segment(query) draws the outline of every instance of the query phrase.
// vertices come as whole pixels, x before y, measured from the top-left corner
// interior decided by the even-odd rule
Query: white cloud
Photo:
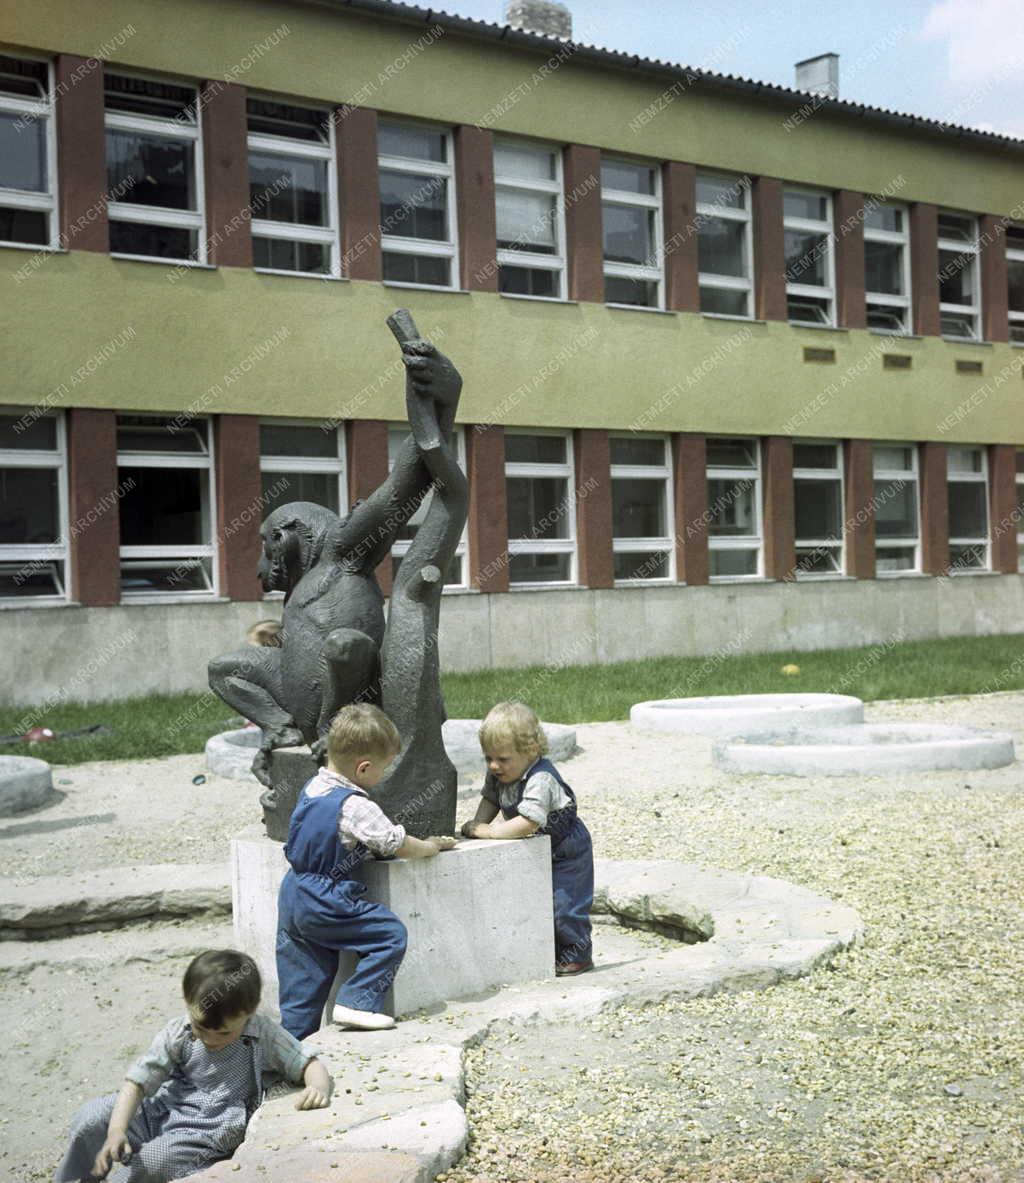
[[[927,12],[921,34],[925,40],[945,42],[949,83],[957,89],[989,89],[1008,83],[1020,84],[1024,51],[1024,4],[1019,0],[937,0]]]

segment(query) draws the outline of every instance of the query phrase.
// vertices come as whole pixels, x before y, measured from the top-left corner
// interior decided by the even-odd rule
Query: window
[[[396,574],[425,516],[433,494],[431,489],[426,495],[416,511],[400,530],[392,547],[392,574]],[[454,557],[445,577],[445,587],[462,588],[468,586],[466,564],[468,527],[464,526]],[[407,428],[391,427],[388,434],[389,469],[393,467],[399,451],[412,432]],[[459,465],[465,472],[466,466],[464,430],[456,426],[449,441],[455,450]]]
[[[569,585],[576,583],[575,510],[574,471],[568,433],[533,434],[505,431],[507,517],[510,582],[515,585],[556,584]]]
[[[616,581],[672,580],[675,574],[670,452],[667,438],[630,435],[610,438],[614,577]]]
[[[794,443],[794,499],[796,562],[795,577],[839,575],[844,572],[844,509],[841,446],[836,442],[798,441]]]
[[[0,243],[53,247],[58,245],[56,210],[55,147],[51,71],[47,62],[0,55]]]
[[[1016,506],[1018,553],[1018,571],[1024,572],[1024,449],[1016,449]]]
[[[1009,223],[1006,229],[1006,246],[1008,281],[1009,335],[1011,343],[1024,344],[1024,224]]]
[[[565,298],[565,241],[563,219],[561,151],[513,141],[500,141],[495,143],[494,152],[499,289],[502,293],[561,299]]]
[[[39,601],[67,599],[67,510],[68,500],[66,452],[63,415],[53,412],[40,415],[38,411],[6,407],[0,415],[0,600]]]
[[[973,216],[939,211],[938,220],[939,272],[940,296],[940,328],[942,335],[962,339],[979,339],[980,305],[978,290],[978,245],[977,222]]]
[[[864,231],[867,326],[891,334],[910,334],[912,325],[911,318],[909,256],[909,227],[908,212],[905,206],[871,199],[865,206]]]
[[[211,595],[215,590],[214,562],[213,479],[209,421],[203,418],[172,417],[139,414],[117,416],[117,452],[119,487],[125,490],[120,506],[121,591],[123,600],[142,599],[161,593],[190,597]]]
[[[206,262],[206,244],[203,229],[203,172],[196,88],[117,74],[105,73],[106,155],[111,251],[115,255]]]
[[[751,316],[752,276],[753,272],[751,238],[750,184],[748,179],[698,174],[696,182],[696,202],[698,233],[700,304],[703,313],[746,317]]]
[[[763,568],[761,550],[762,536],[759,441],[753,438],[709,437],[707,441],[707,518],[709,522],[709,574],[712,579],[761,577]]]
[[[920,540],[918,450],[915,444],[887,443],[874,446],[873,455],[876,574],[882,576],[921,571],[921,545]]]
[[[421,126],[381,123],[379,128],[380,212],[383,255],[383,277],[385,281],[451,288],[458,287],[452,143],[450,133]]]
[[[338,209],[333,122],[328,111],[297,107],[269,100],[251,98],[247,100],[250,201],[255,269],[336,277],[340,275],[340,254],[338,244]]]
[[[947,463],[950,565],[948,574],[953,574],[990,569],[989,547],[987,450],[981,446],[951,446],[947,450]]]
[[[604,159],[601,168],[605,302],[611,304],[659,308],[663,306],[662,288],[661,201],[660,173],[656,166]]]
[[[828,194],[788,187],[784,192],[784,229],[788,316],[791,322],[834,326],[834,253],[832,247],[832,201]]]
[[[343,441],[340,427],[333,426],[325,430],[320,425],[293,419],[266,419],[260,423],[261,482],[262,518],[266,517],[279,506],[294,501],[307,501],[323,506],[340,515],[347,511]]]

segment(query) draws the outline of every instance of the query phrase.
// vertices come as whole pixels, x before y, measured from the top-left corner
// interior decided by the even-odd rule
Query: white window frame
[[[457,543],[454,557],[460,558],[461,581],[454,583],[446,583],[442,592],[452,592],[466,590],[469,586],[468,539],[468,518]],[[452,428],[455,435],[457,463],[465,474],[467,470],[465,428],[457,425]],[[401,539],[393,543],[390,553],[393,558],[403,559],[415,539]],[[392,469],[390,450],[390,434],[399,432],[407,439],[411,433],[408,427],[399,423],[391,423],[389,427],[389,473]],[[430,497],[429,491],[423,502]]]
[[[884,440],[875,442],[872,451],[872,488],[873,502],[875,497],[874,484],[880,481],[901,481],[904,485],[912,483],[914,487],[914,498],[917,535],[879,539],[876,532],[875,548],[876,566],[876,578],[884,579],[918,575],[922,573],[922,542],[921,493],[919,447],[916,443]],[[914,547],[914,562],[912,568],[893,571],[882,571],[877,568],[878,550],[903,549]],[[881,447],[910,449],[911,469],[889,469],[878,467],[876,450]]]
[[[901,203],[884,202],[872,199],[875,205],[899,211],[902,216],[903,230],[899,232],[870,227],[865,217],[863,232],[864,241],[882,243],[900,247],[900,269],[903,295],[897,296],[887,293],[865,291],[865,306],[876,303],[898,311],[904,327],[899,331],[877,328],[871,330],[888,335],[911,335],[913,330],[911,285],[909,207]]]
[[[976,215],[960,211],[943,209],[939,211],[940,216],[944,214],[970,220],[973,225],[973,239],[969,242],[953,239],[945,239],[939,236],[938,241],[939,256],[937,260],[937,271],[941,277],[941,250],[947,250],[971,257],[971,287],[976,296],[973,304],[965,305],[940,302],[940,332],[942,314],[947,313],[969,318],[973,329],[969,336],[941,333],[945,339],[977,341],[981,341],[981,311],[979,223]]]
[[[673,470],[670,436],[654,433],[613,433],[610,438],[636,439],[655,439],[663,442],[664,458],[662,465],[627,465],[611,463],[610,478],[613,483],[617,479],[647,480],[661,483],[665,514],[666,534],[661,537],[618,537],[614,535],[614,516],[612,525],[613,533],[613,554],[663,552],[667,554],[667,575],[647,578],[615,579],[615,586],[641,586],[676,582],[676,569]]]
[[[567,461],[561,464],[545,463],[505,462],[505,479],[514,478],[564,478],[566,482],[566,495],[568,534],[567,539],[508,539],[508,553],[510,558],[520,554],[569,554],[569,579],[562,581],[545,581],[523,582],[510,580],[510,590],[534,590],[546,588],[564,588],[578,586],[578,561],[575,469],[572,431],[522,428],[505,430],[505,435],[540,436],[555,436],[565,440]]]
[[[265,133],[247,132],[247,153],[258,152],[273,155],[327,161],[327,189],[326,197],[328,220],[326,227],[275,221],[257,217],[253,211],[251,230],[254,238],[273,238],[302,243],[320,244],[328,247],[330,263],[327,272],[310,272],[254,267],[259,273],[320,278],[341,278],[341,261],[335,120],[328,109],[286,102],[273,96],[252,93],[251,98],[316,111],[326,116],[327,142],[321,143]]]
[[[14,240],[0,240],[0,246],[39,251],[57,249],[61,246],[58,223],[58,192],[54,70],[52,60],[39,55],[19,51],[5,52],[8,57],[43,63],[47,69],[47,97],[42,102],[0,94],[0,112],[45,120],[46,134],[46,161],[48,184],[48,193],[0,187],[0,206],[42,212],[47,215],[48,241],[42,244],[21,242]]]
[[[454,138],[450,128],[398,119],[383,120],[385,126],[402,127],[420,131],[440,133],[445,137],[445,163],[383,154],[378,154],[378,170],[384,169],[417,175],[443,177],[446,181],[446,220],[448,240],[443,242],[391,234],[382,227],[380,237],[382,254],[388,252],[446,258],[449,262],[449,285],[439,285],[390,280],[383,281],[389,285],[427,290],[459,290],[459,245],[454,155]],[[377,199],[379,210],[380,196],[378,191]]]
[[[810,233],[825,234],[827,246],[825,254],[825,264],[826,286],[786,281],[787,303],[791,296],[798,300],[802,297],[817,300],[825,300],[827,304],[827,318],[824,322],[802,321],[789,318],[789,323],[803,327],[817,323],[824,327],[836,327],[835,243],[834,232],[834,208],[832,195],[826,191],[797,185],[786,185],[783,193],[805,194],[818,198],[824,197],[826,202],[826,221],[784,215],[783,220],[784,233],[787,229]]]
[[[949,537],[949,547],[984,544],[984,565],[980,567],[963,568],[955,566],[951,560],[948,572],[951,576],[968,575],[992,571],[991,519],[988,453],[987,447],[983,445],[947,445],[947,485],[981,483],[984,489],[985,525],[984,537]],[[981,456],[981,471],[977,473],[958,470],[954,473],[950,467],[951,455],[958,450],[979,451]]]
[[[1017,505],[1020,505],[1024,496],[1024,471],[1020,470],[1021,463],[1024,458],[1024,448],[1016,448],[1015,461],[1017,468],[1015,475],[1015,484],[1017,495]],[[1018,572],[1024,572],[1024,517],[1019,517],[1017,523],[1017,554],[1018,558],[1017,565]]]
[[[756,534],[715,538],[711,533],[712,520],[708,519],[708,551],[741,550],[748,551],[756,547],[757,571],[747,575],[714,575],[709,573],[709,582],[716,583],[744,582],[764,579],[764,565],[763,462],[761,439],[753,436],[732,436],[717,434],[706,438],[713,439],[731,439],[753,443],[757,466],[753,469],[729,466],[715,466],[705,463],[705,478],[706,488],[712,479],[744,481],[754,479],[754,505]]]
[[[124,451],[118,450],[116,459],[119,485],[121,467],[138,467],[172,469],[194,468],[207,471],[210,543],[166,546],[124,545],[119,546],[119,577],[123,580],[124,572],[132,566],[177,568],[189,559],[208,559],[210,568],[210,587],[202,590],[188,589],[172,592],[162,591],[121,591],[121,603],[145,603],[175,601],[208,600],[219,596],[219,576],[216,540],[218,536],[217,505],[214,463],[216,426],[213,417],[195,416],[189,422],[206,424],[207,453]],[[164,419],[169,416],[133,411],[124,414]]]
[[[338,514],[343,517],[348,511],[344,435],[344,424],[332,426],[326,434],[333,434],[336,447],[336,457],[316,456],[279,456],[260,453],[260,472],[270,474],[298,474],[335,475],[338,483]],[[260,426],[288,426],[318,429],[322,426],[321,421],[289,417],[263,417],[259,421]]]
[[[111,252],[112,257],[183,266],[207,266],[208,246],[205,223],[206,205],[203,148],[201,129],[199,89],[189,82],[175,81],[173,85],[191,89],[195,92],[192,121],[111,111],[104,106],[104,131],[115,130],[162,136],[169,139],[186,140],[194,144],[193,163],[195,174],[196,211],[185,211],[112,200],[107,203],[109,220],[195,230],[197,235],[196,258],[179,258]],[[121,76],[156,82],[168,81],[134,71],[117,68],[110,72]]]
[[[743,256],[746,278],[699,272],[699,287],[703,287],[742,292],[746,293],[746,313],[741,315],[750,320],[753,316],[754,266],[752,238],[752,192],[749,176],[735,177],[709,172],[702,172],[697,176],[725,182],[732,186],[742,188],[744,195],[744,208],[738,209],[720,204],[696,202],[698,234],[699,239],[702,218],[717,218],[744,224],[743,245]],[[702,309],[703,315],[717,317],[734,318],[734,314],[709,312]]]
[[[555,159],[555,178],[551,180],[516,177],[497,173],[497,155],[495,151],[495,200],[497,206],[498,190],[505,189],[554,195],[556,216],[553,222],[556,240],[556,251],[553,255],[537,254],[510,248],[498,248],[496,258],[499,268],[504,265],[553,272],[557,274],[556,295],[550,297],[502,293],[523,298],[565,301],[567,289],[567,262],[563,166],[562,153],[558,146],[542,142],[501,137],[495,141],[495,149],[503,145],[548,151]]]
[[[1008,310],[1010,343],[1024,345],[1024,310],[1020,311]],[[1024,265],[1024,247],[1017,248],[1006,246],[1006,255],[1008,262],[1016,262]],[[1019,338],[1014,336],[1015,329],[1020,334]],[[1024,225],[1020,225],[1020,230],[1024,234]]]
[[[633,309],[646,307],[663,310],[665,302],[662,179],[660,167],[654,162],[607,155],[601,163],[618,163],[651,168],[654,179],[654,194],[643,194],[607,188],[602,183],[601,190],[602,211],[605,205],[621,205],[655,210],[653,252],[658,262],[657,266],[609,262],[603,258],[604,244],[602,240],[603,276],[655,282],[656,299],[653,305],[622,304],[606,301],[607,306]]]
[[[56,419],[56,445],[54,450],[42,449],[0,449],[0,470],[7,468],[56,469],[58,474],[58,505],[59,539],[56,543],[34,544],[0,544],[0,563],[19,563],[27,566],[63,563],[64,580],[57,579],[58,586],[63,586],[63,594],[31,596],[1,597],[0,604],[7,606],[18,605],[28,607],[69,602],[72,598],[72,589],[69,549],[69,494],[66,426],[64,412],[51,410],[38,417],[36,408],[5,406],[2,412],[7,415]]]
[[[795,536],[795,548],[800,551],[804,549],[837,552],[836,570],[829,572],[801,571],[799,554],[796,559],[795,578],[802,581],[824,580],[842,578],[846,572],[847,553],[846,542],[846,493],[843,466],[843,447],[841,441],[825,439],[806,439],[800,438],[793,441],[794,447],[808,445],[834,448],[835,464],[832,468],[801,468],[794,465],[793,473],[794,489],[794,528],[796,517],[796,483],[801,480],[811,480],[819,482],[830,480],[839,485],[839,523],[840,535],[838,540],[822,539],[803,539]]]

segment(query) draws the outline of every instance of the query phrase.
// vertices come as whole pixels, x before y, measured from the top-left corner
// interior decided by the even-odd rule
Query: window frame
[[[139,467],[160,469],[183,468],[205,470],[207,474],[207,501],[209,508],[209,542],[192,546],[182,545],[159,546],[119,544],[119,582],[123,582],[127,562],[136,565],[152,566],[177,561],[177,567],[186,559],[208,559],[210,564],[210,587],[203,589],[187,589],[171,592],[165,590],[147,591],[120,591],[120,603],[186,602],[194,600],[207,601],[220,597],[220,583],[217,541],[218,537],[218,510],[215,475],[215,416],[190,416],[188,422],[193,425],[201,421],[207,428],[205,453],[129,451],[116,450],[116,462],[120,488],[122,467]],[[158,419],[168,419],[166,414],[143,411],[125,411],[121,414]]]
[[[73,602],[73,587],[70,557],[70,507],[66,417],[63,410],[48,410],[37,416],[38,408],[19,406],[5,406],[2,413],[17,416],[31,415],[37,418],[52,418],[56,420],[55,450],[39,449],[0,449],[0,471],[6,468],[57,469],[57,483],[59,538],[56,543],[0,544],[0,563],[20,563],[24,567],[37,563],[63,563],[63,580],[56,581],[63,586],[63,594],[28,596],[0,596],[0,603],[4,608],[16,606],[35,607]]]
[[[328,142],[319,143],[259,132],[247,132],[247,169],[252,151],[273,155],[327,161],[327,194],[328,226],[320,227],[297,223],[284,223],[257,217],[249,204],[251,233],[253,238],[273,238],[302,243],[317,243],[329,247],[330,264],[326,272],[312,272],[253,266],[258,273],[318,278],[342,278],[340,235],[339,197],[335,120],[329,108],[312,104],[287,102],[273,95],[251,92],[246,97],[319,112],[326,116]]]
[[[260,473],[291,473],[321,475],[336,475],[338,482],[338,514],[343,517],[348,511],[347,477],[344,423],[339,423],[331,427],[336,443],[336,458],[325,457],[281,456],[266,454],[260,448]],[[322,421],[290,417],[260,416],[257,426],[289,426],[320,429]]]
[[[642,308],[665,310],[663,185],[660,165],[656,162],[602,153],[601,163],[617,163],[650,168],[654,179],[654,194],[639,194],[605,187],[602,180],[600,191],[602,215],[606,204],[655,210],[653,252],[658,266],[610,262],[605,257],[603,234],[602,229],[602,269],[603,281],[610,277],[654,282],[656,289],[656,303],[647,305],[627,304],[604,300],[606,307],[633,309]]]
[[[948,547],[984,545],[984,565],[976,567],[959,567],[950,560],[947,572],[950,576],[971,575],[993,571],[992,560],[991,517],[988,447],[984,445],[954,444],[947,446],[947,502],[949,495],[949,487],[955,484],[982,484],[984,491],[983,503],[985,512],[984,537],[948,536]],[[950,467],[950,461],[955,450],[977,450],[981,457],[981,472],[976,473],[957,470],[954,477]]]
[[[614,432],[609,435],[609,442],[614,439],[656,439],[663,443],[663,465],[630,465],[611,463],[609,468],[613,502],[612,535],[613,565],[615,554],[662,552],[667,554],[667,575],[636,578],[614,579],[614,586],[633,586],[662,585],[676,582],[676,560],[673,467],[671,437],[661,433],[630,432],[626,433]],[[667,533],[661,537],[619,537],[614,534],[614,483],[615,479],[661,481],[664,500],[664,514]]]
[[[566,447],[566,462],[560,464],[504,461],[504,474],[507,496],[507,481],[511,478],[540,479],[565,478],[566,484],[568,539],[507,539],[507,551],[509,558],[509,590],[567,589],[579,586],[578,544],[574,444],[572,430],[556,429],[505,428],[505,436],[554,436],[564,439]],[[564,581],[516,581],[512,579],[511,558],[518,554],[552,554],[569,553],[569,578]]]
[[[941,252],[945,250],[971,256],[971,285],[975,298],[972,305],[962,305],[942,302],[940,297],[939,309],[940,315],[940,336],[947,340],[981,342],[982,308],[980,284],[980,263],[979,220],[976,214],[950,209],[939,209],[937,218],[947,215],[970,220],[973,225],[973,236],[970,243],[942,237],[941,226],[938,231],[938,247],[937,270],[941,290]],[[973,327],[969,336],[942,332],[943,313],[969,317]]]
[[[808,233],[825,234],[828,248],[825,254],[825,269],[827,284],[823,286],[789,281],[785,279],[788,323],[801,327],[837,327],[835,256],[834,207],[833,194],[829,191],[801,185],[786,184],[783,188],[783,239],[787,229]],[[825,197],[827,213],[825,221],[785,215],[785,197],[787,193],[807,194],[817,198]],[[823,322],[794,320],[789,314],[790,297],[823,300],[827,302],[827,319]],[[783,263],[783,273],[785,278],[785,257]]]
[[[748,582],[765,579],[763,452],[761,438],[749,435],[735,436],[724,434],[706,436],[706,442],[710,440],[730,440],[751,442],[754,446],[756,465],[753,470],[734,466],[714,466],[705,461],[705,487],[708,493],[711,479],[742,481],[754,479],[754,494],[753,498],[756,528],[756,534],[714,537],[711,532],[713,521],[709,511],[707,536],[709,555],[709,583]],[[738,550],[748,551],[756,548],[757,571],[749,574],[712,574],[710,557],[711,551]]]
[[[902,481],[904,485],[912,482],[914,486],[914,498],[917,533],[914,537],[904,536],[879,540],[877,533],[875,539],[875,556],[876,578],[885,579],[919,575],[923,574],[922,516],[920,468],[920,449],[918,443],[882,440],[873,442],[872,453],[872,496],[875,501],[875,484],[879,481]],[[910,546],[914,547],[914,564],[912,568],[892,571],[878,570],[878,551],[888,549],[905,549]],[[876,464],[875,449],[882,447],[910,449],[913,467],[904,470],[879,468]]]
[[[5,53],[7,57],[45,64],[47,72],[47,95],[44,101],[36,101],[0,94],[0,111],[24,117],[44,118],[46,122],[46,159],[48,190],[45,194],[30,190],[0,188],[0,207],[42,212],[47,215],[48,238],[46,243],[28,243],[10,239],[0,239],[0,246],[37,251],[61,249],[59,226],[59,192],[55,90],[55,74],[53,58],[19,50]]]
[[[446,258],[449,262],[449,284],[443,285],[384,279],[383,284],[432,291],[460,291],[458,214],[454,151],[454,135],[450,127],[399,118],[382,120],[383,125],[444,134],[446,162],[429,161],[416,158],[386,155],[378,151],[378,174],[385,169],[415,175],[439,176],[446,180],[446,224],[448,239],[443,242],[387,233],[380,225],[380,244],[382,256],[388,252]],[[378,182],[377,206],[379,211],[381,194]]]
[[[208,266],[208,243],[206,221],[205,165],[203,147],[200,87],[189,81],[175,81],[171,84],[194,91],[193,119],[190,123],[177,119],[112,111],[108,109],[104,89],[104,147],[107,130],[135,132],[191,142],[194,146],[193,158],[196,211],[185,211],[107,199],[108,220],[195,230],[197,244],[195,257],[181,258],[110,251],[110,257],[180,266]],[[138,71],[118,67],[110,69],[111,74],[158,83],[167,83],[167,79]]]
[[[870,241],[899,246],[901,253],[901,279],[904,294],[900,296],[884,293],[865,291],[865,316],[869,315],[867,305],[879,304],[900,310],[903,327],[899,332],[868,326],[871,331],[888,335],[913,335],[913,318],[910,249],[910,212],[907,204],[872,199],[877,206],[883,206],[901,212],[903,228],[901,232],[891,231],[870,227],[865,217],[863,231],[866,252],[866,243]]]
[[[1024,347],[1024,309],[1016,311],[1009,307],[1008,300],[1008,314],[1010,343]],[[1006,245],[1006,257],[1008,263],[1012,262],[1024,265],[1024,246],[1017,248]],[[1014,334],[1015,326],[1021,334],[1019,339],[1015,339]],[[1014,224],[1018,226],[1024,234],[1024,224]]]
[[[802,468],[797,466],[794,459],[793,475],[794,489],[794,542],[796,550],[807,549],[814,551],[838,551],[835,570],[824,572],[801,571],[799,555],[797,555],[794,576],[798,581],[830,580],[844,577],[848,558],[846,542],[846,495],[843,448],[842,441],[832,439],[798,438],[793,441],[794,448],[805,445],[833,448],[836,457],[834,468]],[[839,540],[821,539],[802,539],[796,536],[796,507],[797,481],[820,481],[831,480],[839,486]]]
[[[749,176],[734,176],[701,170],[697,175],[698,183],[702,176],[740,186],[744,192],[744,208],[740,210],[730,207],[699,202],[695,203],[697,219],[698,245],[702,218],[714,217],[744,223],[743,256],[747,279],[710,273],[698,272],[699,289],[705,287],[731,291],[742,291],[746,293],[746,313],[742,315],[742,319],[754,319],[753,298],[755,279],[754,272],[752,188]],[[702,315],[735,319],[737,314],[728,314],[706,311],[701,307]]]
[[[492,153],[494,173],[496,220],[497,214],[498,191],[502,188],[555,195],[556,216],[554,220],[556,251],[553,255],[542,255],[510,248],[497,247],[496,260],[498,268],[498,288],[501,292],[501,266],[513,266],[534,270],[554,272],[557,276],[557,296],[539,296],[516,293],[501,293],[506,296],[564,302],[567,298],[567,247],[565,214],[563,153],[560,146],[544,142],[505,136],[495,137]],[[549,181],[535,178],[514,178],[498,173],[496,149],[502,145],[538,149],[550,152],[555,160],[555,178]]]

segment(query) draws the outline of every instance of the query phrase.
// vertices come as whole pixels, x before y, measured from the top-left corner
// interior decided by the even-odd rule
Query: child
[[[549,745],[535,713],[522,703],[506,702],[495,705],[483,721],[478,735],[489,768],[475,817],[461,827],[466,838],[514,839],[528,837],[536,833],[551,835],[551,848],[557,976],[578,974],[593,969],[590,914],[593,897],[593,858],[591,836],[577,813],[576,796],[545,755]],[[503,820],[494,821],[500,812]]]
[[[182,985],[189,1016],[172,1020],[156,1038],[148,1052],[129,1068],[119,1092],[86,1103],[73,1117],[70,1145],[56,1176],[56,1183],[106,1177],[113,1163],[128,1163],[111,1176],[111,1183],[129,1183],[130,1179],[156,1183],[183,1178],[231,1155],[244,1138],[247,1123],[263,1098],[262,1072],[274,1073],[306,1086],[294,1103],[297,1110],[327,1107],[334,1084],[323,1063],[267,1016],[256,1013],[262,987],[257,966],[249,956],[231,949],[200,953],[187,967]]]
[[[403,826],[392,823],[365,792],[377,785],[402,744],[396,727],[378,707],[362,703],[343,707],[333,718],[327,740],[328,764],[303,787],[292,815],[285,853],[290,865],[279,892],[277,959],[282,1025],[298,1039],[318,1030],[338,964],[339,950],[353,950],[360,958],[357,968],[338,993],[332,1019],[349,1028],[372,1030],[394,1027],[394,1019],[383,1013],[384,999],[406,950],[406,927],[387,907],[362,899],[367,887],[356,878],[358,867],[370,852],[382,857],[425,858],[454,847],[455,838],[433,837],[423,840],[407,835]]]
[[[266,619],[255,623],[246,630],[246,642],[252,646],[282,648],[282,626],[280,622],[272,619]]]

